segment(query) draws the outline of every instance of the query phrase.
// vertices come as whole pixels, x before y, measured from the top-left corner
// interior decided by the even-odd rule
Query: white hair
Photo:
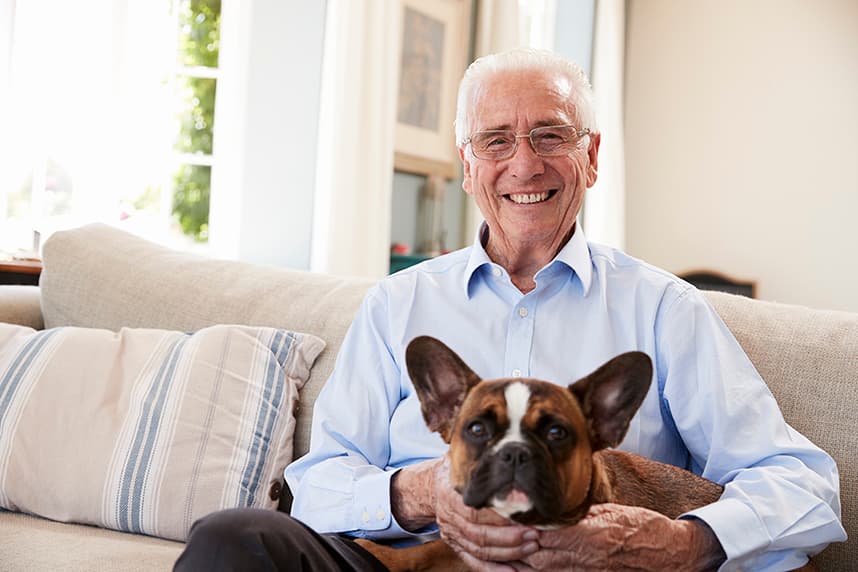
[[[457,110],[455,124],[456,146],[461,146],[470,134],[470,123],[475,95],[480,85],[488,79],[502,72],[515,71],[540,71],[549,74],[557,74],[569,80],[572,86],[570,99],[577,115],[578,127],[590,129],[592,133],[599,132],[596,123],[592,88],[583,70],[575,63],[553,52],[528,48],[519,48],[508,51],[484,56],[471,63],[460,82],[457,99]]]

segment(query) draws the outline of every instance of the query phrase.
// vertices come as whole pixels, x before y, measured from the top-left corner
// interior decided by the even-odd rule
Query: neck
[[[535,289],[535,274],[557,256],[561,249],[568,243],[575,231],[575,225],[566,235],[555,237],[547,241],[522,242],[507,240],[504,235],[494,235],[486,228],[484,245],[487,254],[491,260],[506,269],[513,284],[523,293],[527,293]]]

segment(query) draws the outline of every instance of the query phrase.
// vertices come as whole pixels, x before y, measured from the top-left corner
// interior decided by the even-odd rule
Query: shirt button
[[[515,377],[520,377],[521,375],[521,370],[519,369],[513,369],[512,372],[512,376]]]
[[[528,311],[527,308],[521,307],[518,312],[521,317],[523,318],[527,316],[528,315]]]
[[[501,268],[494,267],[492,270],[493,275],[497,277],[500,277],[502,273],[500,269]]]
[[[370,519],[370,516],[368,512],[366,511],[364,511],[362,515],[362,521],[365,523],[369,523]]]
[[[381,521],[382,520],[384,520],[386,516],[386,514],[383,510],[379,509],[376,514],[376,518]]]

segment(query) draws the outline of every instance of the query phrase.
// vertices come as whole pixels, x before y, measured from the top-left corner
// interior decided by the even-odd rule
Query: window
[[[7,69],[0,67],[0,96],[8,95],[9,103],[2,106],[0,145],[4,160],[0,162],[0,251],[38,250],[38,243],[56,230],[96,221],[108,223],[177,248],[203,251],[208,237],[208,217],[214,144],[214,104],[217,90],[221,0],[91,0],[85,8],[66,0],[30,0],[12,2]]]

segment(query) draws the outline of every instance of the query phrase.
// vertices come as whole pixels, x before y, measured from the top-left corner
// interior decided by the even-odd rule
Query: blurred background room
[[[554,50],[580,63],[594,83],[602,141],[598,182],[588,193],[581,223],[591,241],[607,243],[682,276],[703,271],[759,298],[828,309],[858,311],[858,41],[858,3],[853,0],[313,0],[0,0],[0,274],[37,276],[40,246],[53,232],[98,220],[168,246],[209,256],[345,275],[379,277],[425,258],[471,244],[481,219],[461,189],[461,171],[452,131],[458,78],[473,58],[517,45]]]

